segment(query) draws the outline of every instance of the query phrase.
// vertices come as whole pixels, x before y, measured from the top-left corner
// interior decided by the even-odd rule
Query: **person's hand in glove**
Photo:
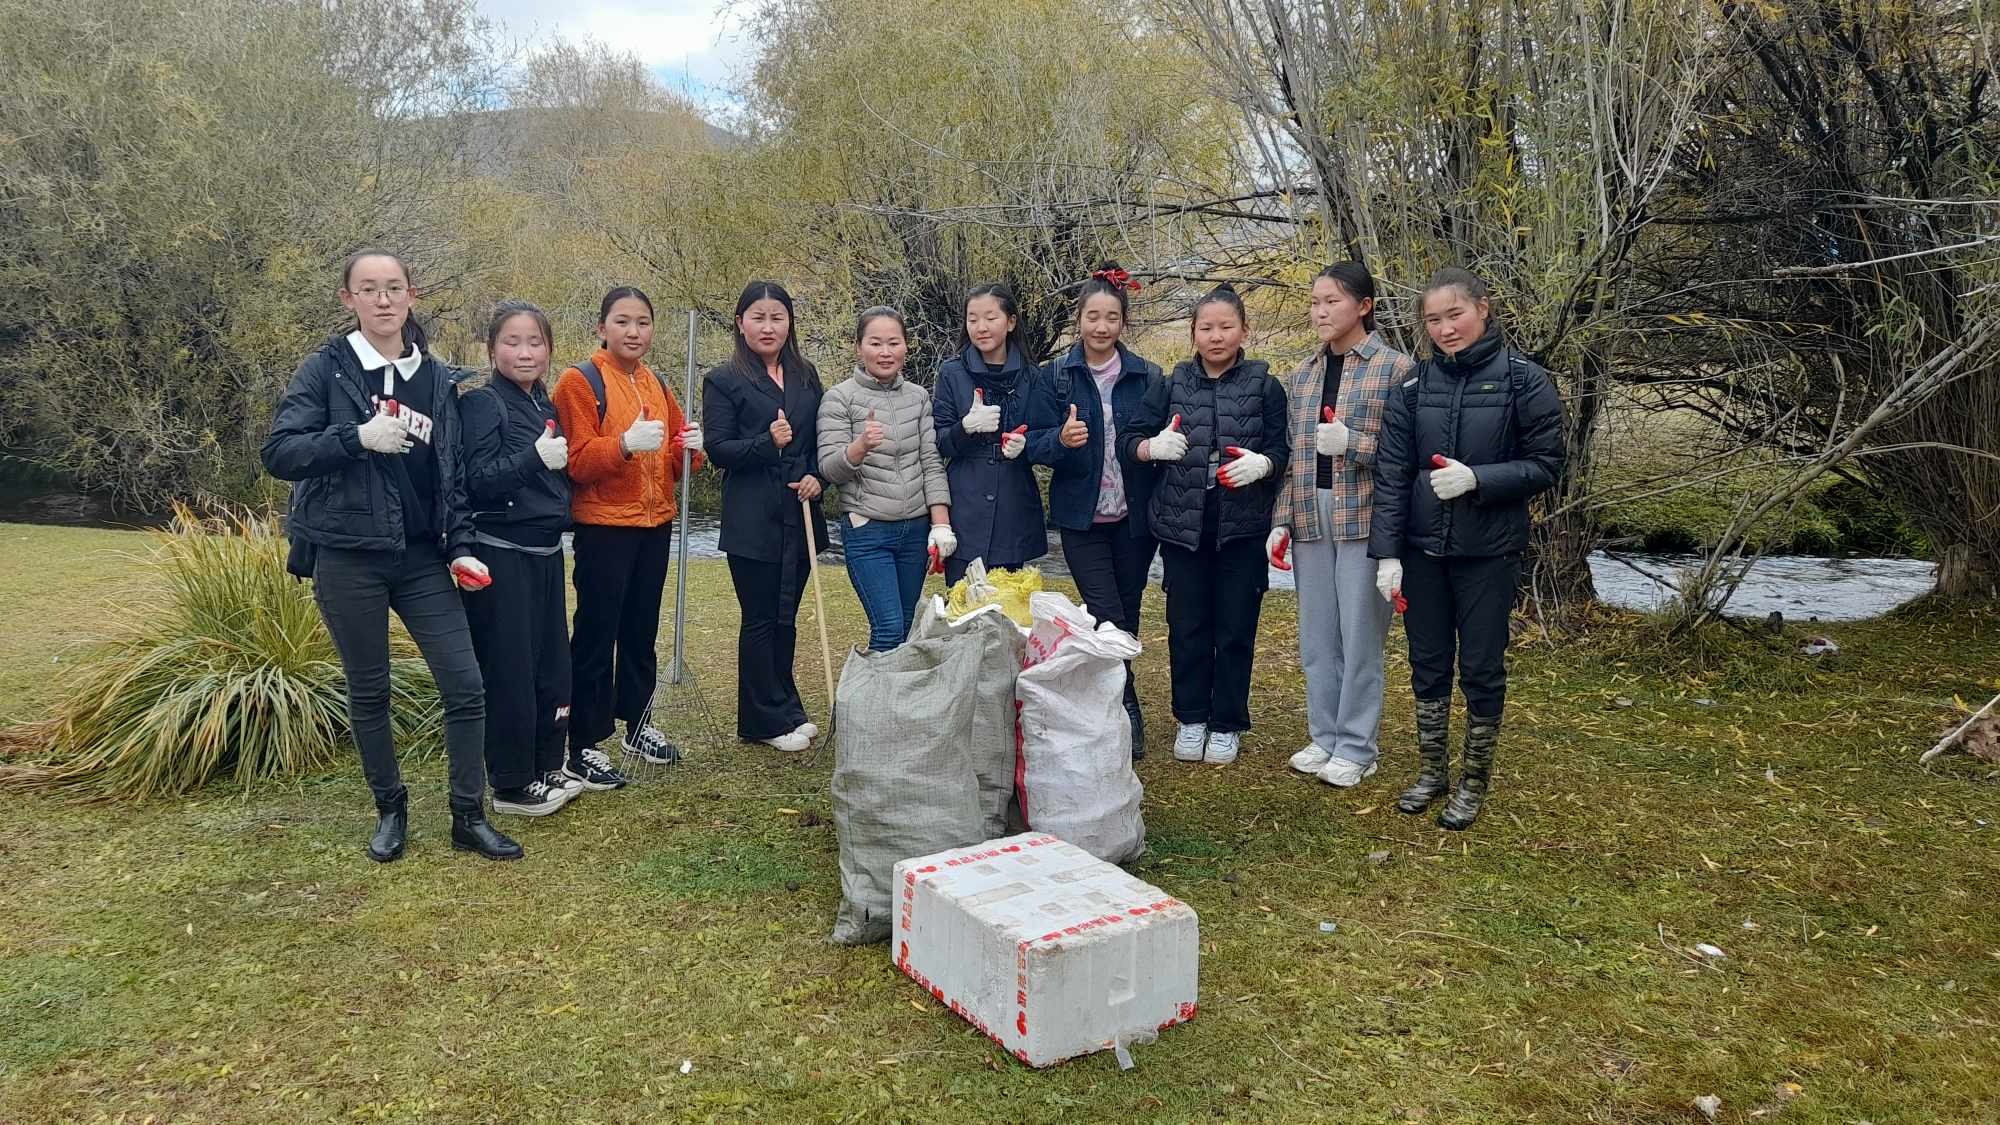
[[[545,425],[545,432],[534,442],[534,448],[545,468],[552,470],[561,470],[566,466],[568,458],[567,438],[556,435],[556,424],[554,420],[548,420]]]
[[[455,584],[463,591],[475,591],[482,590],[491,584],[492,579],[488,568],[474,556],[466,555],[452,559],[449,570]]]
[[[1245,487],[1267,477],[1272,469],[1272,462],[1267,456],[1230,445],[1225,451],[1234,459],[1222,466],[1218,473],[1218,478],[1225,487],[1232,489]]]
[[[664,423],[650,418],[649,407],[642,405],[639,418],[621,435],[621,447],[628,457],[637,453],[657,451],[663,446],[665,438]]]
[[[684,448],[690,455],[702,453],[704,449],[704,441],[703,432],[698,426],[691,424],[685,424],[680,432],[680,437]]]
[[[1000,448],[1003,457],[1010,459],[1018,457],[1025,448],[1027,427],[1023,425],[1008,432],[1001,437]]]
[[[1382,559],[1377,561],[1376,586],[1378,592],[1385,600],[1398,605],[1398,612],[1408,604],[1403,601],[1401,590],[1404,568],[1399,559]]]
[[[1078,407],[1071,403],[1067,418],[1059,432],[1059,443],[1067,448],[1080,448],[1088,443],[1088,429],[1086,424],[1078,418]]]
[[[1435,468],[1428,476],[1430,487],[1440,500],[1449,501],[1473,491],[1477,484],[1476,476],[1469,466],[1441,455],[1434,455],[1432,461]]]
[[[1281,571],[1292,571],[1292,565],[1288,560],[1287,556],[1291,542],[1291,530],[1288,526],[1280,525],[1273,528],[1267,538],[1267,557],[1271,566]]]
[[[955,534],[949,525],[941,524],[933,524],[928,535],[928,551],[930,559],[930,573],[943,573],[943,560],[950,557],[956,552],[957,544]]]
[[[1180,432],[1181,415],[1176,414],[1165,429],[1143,442],[1139,451],[1140,459],[1152,462],[1179,462],[1188,449],[1186,436]]]
[[[989,405],[984,402],[982,389],[974,388],[973,405],[962,418],[961,426],[967,434],[994,433],[998,431],[1001,419],[1001,408],[996,405]]]
[[[1317,424],[1315,434],[1315,449],[1320,456],[1340,457],[1345,455],[1349,450],[1350,432],[1347,426],[1338,420],[1332,407],[1326,406],[1322,411],[1323,421]]]
[[[359,440],[367,451],[384,454],[406,454],[413,444],[406,421],[396,412],[394,400],[388,400],[378,406],[377,413],[366,422],[357,426]]]

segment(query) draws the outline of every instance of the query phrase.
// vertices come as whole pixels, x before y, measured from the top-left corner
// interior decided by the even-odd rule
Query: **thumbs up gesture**
[[[1449,501],[1475,490],[1477,486],[1476,474],[1468,465],[1435,453],[1432,459],[1434,470],[1428,474],[1428,481],[1435,495],[1441,500]]]
[[[1088,427],[1078,418],[1078,407],[1074,404],[1070,404],[1068,415],[1059,433],[1059,441],[1065,448],[1080,448],[1088,442]]]
[[[639,417],[621,437],[621,445],[628,456],[636,453],[657,451],[663,446],[665,437],[665,423],[651,419],[649,407],[642,404]]]
[[[847,460],[852,465],[860,465],[868,453],[880,447],[886,439],[886,428],[877,420],[875,409],[871,408],[855,437],[849,444],[847,452]]]
[[[973,405],[962,418],[962,427],[967,434],[994,433],[998,431],[1001,419],[1001,411],[999,406],[985,404],[982,390],[975,388],[973,395]]]
[[[1024,450],[1026,442],[1027,425],[1021,425],[1003,435],[1000,444],[1000,450],[1003,457],[1011,460],[1018,457]]]
[[[780,407],[776,417],[769,427],[769,432],[776,447],[782,449],[789,445],[793,437],[792,428],[786,417],[784,410]]]
[[[1342,457],[1349,451],[1350,432],[1348,427],[1339,421],[1332,407],[1324,406],[1322,412],[1323,420],[1315,426],[1315,448],[1319,455],[1331,457]]]
[[[561,470],[566,466],[568,457],[567,438],[556,435],[556,424],[554,420],[547,420],[544,432],[534,443],[534,448],[545,467],[550,470]]]
[[[1181,415],[1175,414],[1166,428],[1143,443],[1140,452],[1141,460],[1160,462],[1178,462],[1186,453],[1188,445],[1185,435],[1180,432]]]

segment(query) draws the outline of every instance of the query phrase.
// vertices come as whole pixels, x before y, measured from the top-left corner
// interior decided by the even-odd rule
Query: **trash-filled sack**
[[[987,570],[980,558],[969,563],[964,576],[946,591],[946,607],[949,617],[955,620],[987,604],[998,604],[1017,625],[1026,628],[1032,623],[1031,595],[1044,589],[1040,570],[1033,567],[1024,567],[1017,570],[1002,568]]]
[[[907,643],[887,652],[850,651],[837,690],[837,747],[831,787],[843,897],[830,939],[845,945],[887,941],[892,921],[891,879],[896,862],[985,840],[979,783],[965,731],[971,727],[984,648],[977,635],[963,634]]]
[[[1036,832],[1051,833],[1105,861],[1119,864],[1139,857],[1145,846],[1141,812],[1142,786],[1131,766],[1131,730],[1123,703],[1126,663],[1142,651],[1138,639],[1107,622],[1102,624],[1058,592],[1032,594],[1033,625],[1028,636],[1025,663],[1016,680],[1019,735],[1015,796],[1029,826]]]
[[[958,618],[950,617],[944,597],[933,596],[921,607],[911,633],[912,641],[951,637],[966,638],[977,643],[980,654],[971,720],[965,741],[978,782],[984,840],[1008,835],[1008,809],[1014,795],[1016,762],[1015,682],[1025,653],[1026,633],[1009,619],[1000,605],[991,603]]]

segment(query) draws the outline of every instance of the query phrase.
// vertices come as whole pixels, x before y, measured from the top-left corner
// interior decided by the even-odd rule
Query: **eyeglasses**
[[[368,286],[350,291],[354,296],[364,300],[372,300],[378,296],[386,295],[392,299],[399,299],[407,295],[409,290],[406,286],[398,285],[391,285],[384,288],[379,288]]]

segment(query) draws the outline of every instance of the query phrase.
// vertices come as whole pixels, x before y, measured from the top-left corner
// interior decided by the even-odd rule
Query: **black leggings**
[[[444,707],[444,737],[449,763],[450,806],[456,812],[478,812],[483,806],[485,781],[483,751],[485,708],[482,681],[463,606],[442,555],[434,548],[420,547],[398,552],[319,548],[314,575],[314,595],[339,653],[347,682],[349,718],[366,777],[379,809],[390,809],[405,798],[392,736],[388,612],[393,608],[418,646],[435,679]]]
[[[1510,615],[1519,587],[1520,555],[1474,558],[1440,558],[1416,553],[1404,558],[1403,592],[1409,604],[1405,617],[1415,699],[1422,701],[1451,698],[1454,659],[1470,716],[1492,719],[1502,716],[1506,691],[1506,652],[1510,638]]]
[[[1139,630],[1142,601],[1158,542],[1153,537],[1132,535],[1128,519],[1096,524],[1086,531],[1062,530],[1060,534],[1065,563],[1089,612],[1100,621],[1108,621],[1137,637]],[[1125,697],[1128,706],[1138,704],[1129,660]]]

